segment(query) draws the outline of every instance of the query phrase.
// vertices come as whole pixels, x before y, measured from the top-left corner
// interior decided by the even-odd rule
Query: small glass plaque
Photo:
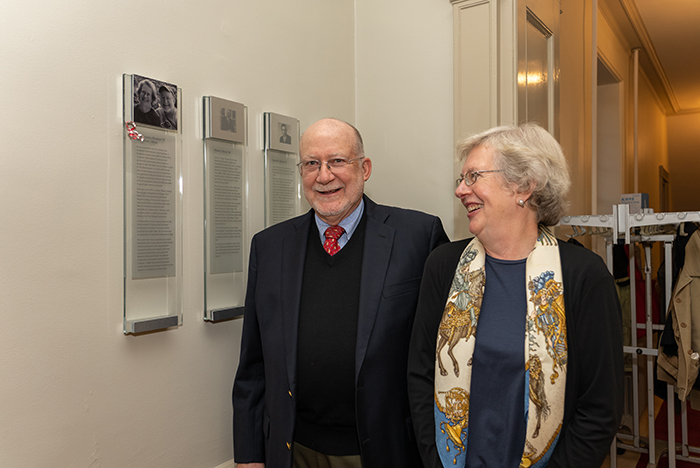
[[[299,121],[293,118],[271,113],[264,113],[265,139],[265,215],[266,227],[299,215],[301,208],[301,188],[299,171],[296,165],[298,161],[299,129]]]
[[[246,249],[244,245],[247,211],[246,195],[247,191],[246,160],[247,108],[242,104],[213,97],[204,97],[204,118],[205,226],[205,320],[212,322],[222,321],[242,315],[242,309],[245,293],[245,271]]]
[[[130,81],[132,92],[128,98],[125,94],[125,121],[134,121],[137,126],[146,125],[176,132],[178,131],[179,112],[178,107],[179,98],[178,94],[179,90],[176,85],[162,81],[138,75],[125,75]]]
[[[247,108],[242,104],[210,96],[204,97],[204,111],[205,119],[204,124],[205,134],[205,139],[213,138],[231,142],[245,144],[247,131]]]
[[[274,113],[264,113],[265,131],[264,130],[265,139],[265,148],[287,153],[298,153],[300,130],[299,120],[290,117]]]
[[[181,295],[182,285],[182,216],[181,129],[178,123],[181,119],[176,103],[181,101],[181,90],[173,85],[137,75],[124,75],[124,115],[125,119],[124,140],[124,334],[134,334],[182,325]]]
[[[297,158],[295,154],[278,152],[273,150],[267,150],[265,155],[266,159],[265,164],[265,203],[266,225],[269,226],[287,220],[300,214],[300,193],[299,172],[296,166]]]

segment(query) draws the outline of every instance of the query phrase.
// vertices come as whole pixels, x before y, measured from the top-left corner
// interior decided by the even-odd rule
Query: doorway
[[[597,64],[597,98],[596,131],[597,135],[596,156],[596,173],[593,180],[595,192],[597,196],[595,214],[612,214],[613,205],[619,204],[623,186],[623,175],[622,171],[624,150],[624,102],[623,81],[619,79],[611,68],[599,57]],[[605,259],[605,246],[604,239],[594,235],[594,250]]]

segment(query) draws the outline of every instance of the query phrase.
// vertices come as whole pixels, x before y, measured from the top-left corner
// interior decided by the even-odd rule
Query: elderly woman
[[[464,163],[455,193],[466,209],[473,238],[446,244],[436,249],[426,261],[409,354],[409,396],[417,440],[425,467],[513,468],[524,467],[599,467],[608,452],[622,416],[623,374],[620,309],[613,280],[600,257],[585,248],[557,240],[549,228],[557,223],[567,207],[564,198],[571,184],[561,147],[548,132],[535,125],[528,124],[518,127],[498,127],[466,139],[458,148]]]

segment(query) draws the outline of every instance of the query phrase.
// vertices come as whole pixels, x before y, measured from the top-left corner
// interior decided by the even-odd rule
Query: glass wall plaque
[[[246,163],[247,108],[242,104],[214,97],[204,97],[204,167],[205,181],[204,185],[205,215],[204,221],[205,257],[205,321],[216,322],[242,316],[245,293],[245,265],[247,258],[244,242],[246,229],[247,207],[246,195],[247,191]]]
[[[181,124],[181,115],[178,104],[181,100],[181,90],[172,84],[136,75],[124,75],[124,321],[124,334],[136,334],[182,325],[181,295],[182,287],[182,221]]]
[[[271,113],[264,113],[265,172],[265,215],[266,227],[291,218],[300,214],[301,206],[301,190],[299,170],[296,166],[298,162],[299,128],[299,121],[293,118]]]

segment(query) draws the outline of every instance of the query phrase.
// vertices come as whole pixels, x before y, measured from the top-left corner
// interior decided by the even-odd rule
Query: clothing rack
[[[676,445],[675,436],[674,385],[667,384],[667,413],[668,429],[667,442],[656,440],[654,421],[654,359],[659,354],[653,343],[653,332],[663,330],[664,325],[652,323],[652,282],[651,249],[654,242],[663,242],[666,279],[665,284],[665,310],[667,315],[672,294],[672,247],[677,227],[683,222],[700,222],[700,212],[655,213],[648,209],[633,214],[629,213],[629,204],[613,205],[613,214],[597,215],[569,216],[562,218],[560,225],[571,225],[575,236],[587,234],[602,235],[606,242],[606,263],[611,273],[613,268],[613,244],[622,239],[626,245],[641,244],[644,249],[644,269],[646,286],[645,309],[645,323],[636,323],[636,307],[635,248],[629,248],[631,346],[624,346],[624,352],[632,355],[632,434],[618,433],[611,447],[610,458],[610,468],[617,468],[617,448],[648,454],[650,467],[655,467],[663,453],[668,453],[669,468],[676,468],[676,459],[700,464],[700,457],[691,457],[691,453],[700,454],[700,448],[690,446],[688,442],[687,417],[687,401],[681,403],[681,443]],[[649,431],[647,446],[642,445],[639,423],[639,358],[646,361],[647,414]],[[646,339],[643,345],[638,343],[637,329],[646,330]],[[668,227],[674,228],[672,232],[668,232]]]

